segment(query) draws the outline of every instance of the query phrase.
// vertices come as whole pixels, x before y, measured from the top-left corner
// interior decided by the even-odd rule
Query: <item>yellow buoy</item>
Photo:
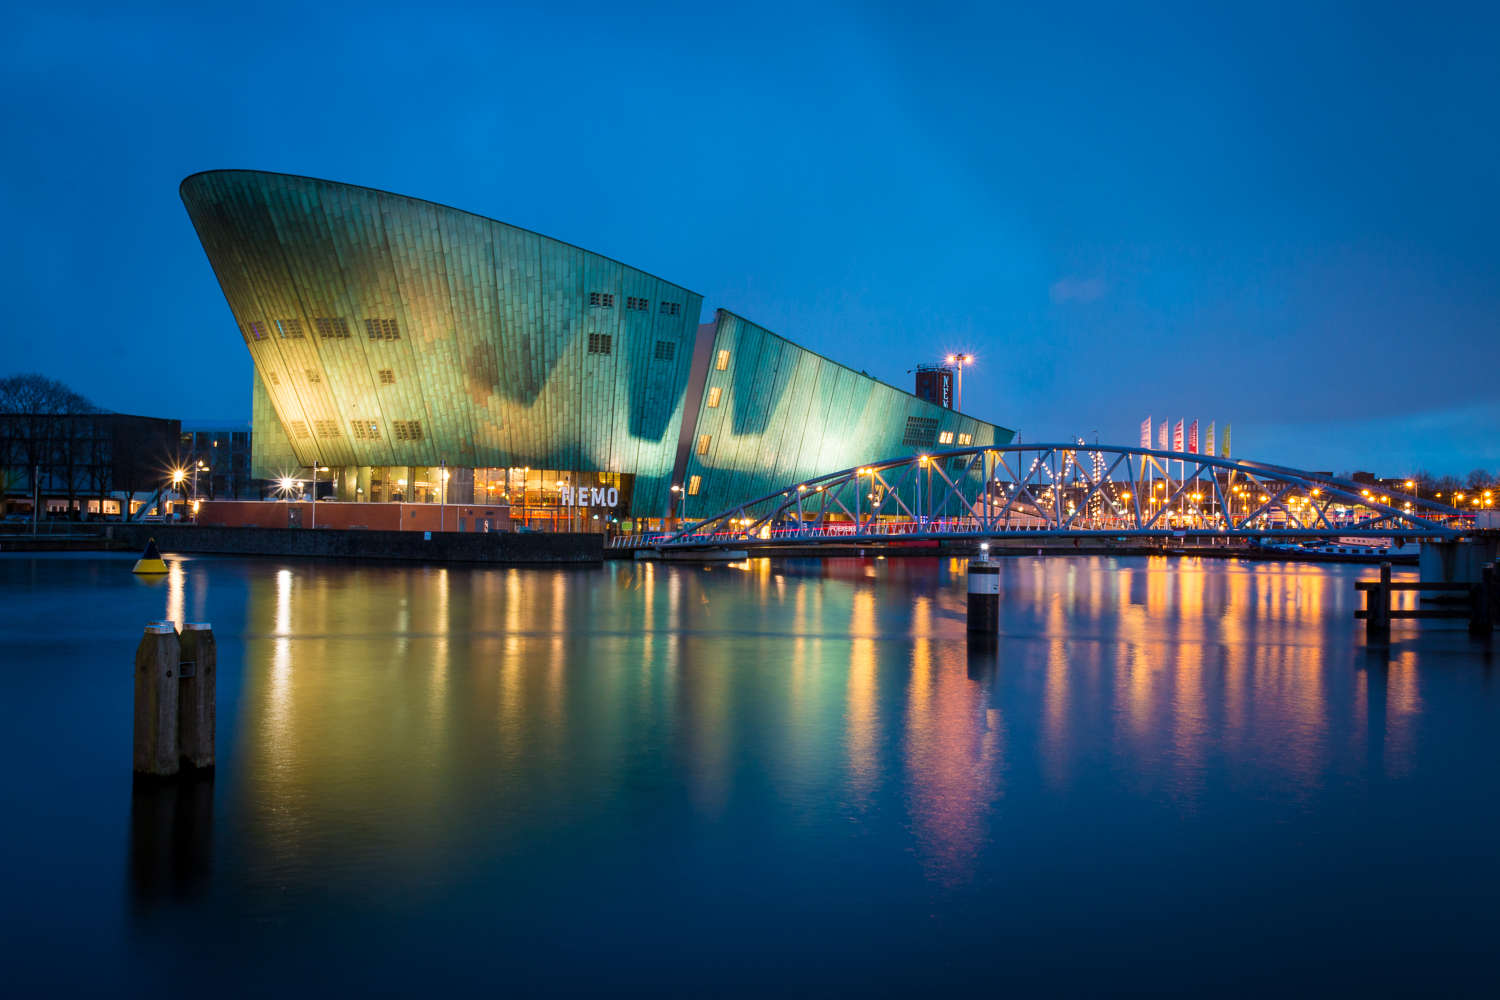
[[[153,539],[149,539],[141,558],[134,565],[133,572],[137,574],[166,574],[168,570]]]

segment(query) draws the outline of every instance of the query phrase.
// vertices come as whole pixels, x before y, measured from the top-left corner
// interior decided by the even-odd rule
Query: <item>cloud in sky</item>
[[[1103,296],[1106,290],[1104,280],[1096,278],[1084,280],[1076,277],[1066,277],[1049,286],[1049,296],[1054,303],[1063,303],[1073,300],[1084,302],[1091,302]]]

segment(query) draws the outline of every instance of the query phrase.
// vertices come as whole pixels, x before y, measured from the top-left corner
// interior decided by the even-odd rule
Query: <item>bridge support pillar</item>
[[[967,575],[968,589],[967,612],[967,630],[972,633],[997,633],[999,629],[999,565],[987,558],[969,561]]]

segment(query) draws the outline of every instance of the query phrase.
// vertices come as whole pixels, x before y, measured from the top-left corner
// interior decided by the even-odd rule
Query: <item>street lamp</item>
[[[962,372],[965,365],[973,362],[973,356],[959,354],[947,356],[947,363],[955,368],[955,381],[953,403],[952,408],[956,411],[961,410],[962,379]]]
[[[321,467],[321,459],[315,459],[312,469],[312,507],[310,520],[312,529],[316,527],[316,510],[318,475],[318,471],[328,471],[327,467]]]

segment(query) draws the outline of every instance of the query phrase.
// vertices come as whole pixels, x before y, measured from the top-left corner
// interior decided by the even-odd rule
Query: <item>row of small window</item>
[[[181,445],[188,447],[208,447],[219,448],[222,442],[230,446],[247,446],[250,442],[250,432],[230,432],[226,435],[212,432],[195,432],[190,431],[181,433]]]
[[[287,427],[296,440],[309,440],[314,431],[319,439],[326,440],[339,439],[341,435],[338,422],[330,420],[317,420],[312,422],[312,433],[306,421],[289,421]],[[391,422],[397,441],[419,441],[424,439],[423,429],[420,420],[399,420]],[[379,421],[371,420],[353,420],[350,426],[355,438],[359,440],[380,440]]]
[[[248,323],[244,331],[247,341],[260,341],[268,338],[273,327],[282,339],[305,339],[304,325],[300,319],[279,319],[270,323],[255,321]],[[313,320],[313,327],[322,339],[351,339],[349,321],[340,317],[318,317]],[[368,339],[389,341],[402,339],[396,319],[366,319],[364,323]]]
[[[588,353],[593,354],[612,355],[612,335],[608,334],[590,333],[588,343]],[[655,342],[654,360],[672,361],[675,357],[675,351],[676,343],[661,340]]]
[[[396,378],[392,369],[380,369],[377,374],[381,385],[390,385],[395,384]],[[321,384],[321,375],[317,370],[307,369],[304,373],[306,380],[309,384]],[[277,386],[281,385],[279,374],[273,370],[268,373],[271,384]]]
[[[614,308],[616,296],[612,293],[592,292],[588,294],[590,307]],[[628,296],[626,302],[626,310],[643,311],[649,311],[649,299],[642,297]],[[661,301],[659,305],[659,314],[669,316],[680,315],[681,303],[676,303]]]
[[[949,431],[938,433],[937,426],[939,421],[935,418],[908,416],[904,436],[902,442],[903,446],[930,447],[936,444],[951,444],[956,443],[962,446],[972,445],[974,435]]]

